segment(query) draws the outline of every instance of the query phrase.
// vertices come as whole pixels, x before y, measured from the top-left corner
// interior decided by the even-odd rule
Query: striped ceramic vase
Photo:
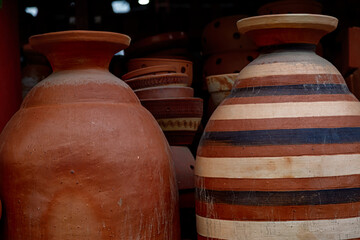
[[[249,34],[261,48],[261,55],[240,72],[231,93],[214,112],[207,125],[198,150],[196,165],[196,211],[198,239],[269,239],[273,240],[294,239],[349,239],[360,238],[360,103],[349,91],[342,76],[332,64],[314,53],[315,46],[322,36],[336,28],[337,19],[328,16],[301,14],[286,14],[254,17],[238,21],[239,32]]]

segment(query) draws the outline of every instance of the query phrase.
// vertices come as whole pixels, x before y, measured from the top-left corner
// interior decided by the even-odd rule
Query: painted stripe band
[[[201,146],[210,145],[223,145],[246,146],[282,145],[291,145],[314,144],[339,144],[360,142],[360,127],[355,128],[318,128],[296,129],[288,129],[266,130],[244,131],[210,132],[205,132],[202,137]]]
[[[260,119],[285,118],[308,117],[340,116],[356,116],[360,115],[360,102],[338,101],[330,101],[328,102],[297,102],[275,103],[244,104],[220,105],[215,111],[211,117],[211,120],[250,119]]]
[[[277,240],[300,239],[350,239],[360,237],[360,217],[339,219],[324,220],[292,221],[268,221],[264,222],[260,221],[239,221],[223,220],[206,218],[196,215],[197,229],[198,234],[204,237],[231,240],[237,239],[240,240],[256,239]]]
[[[344,154],[342,155],[330,155],[308,156],[293,156],[271,157],[223,158],[197,157],[196,162],[195,175],[203,177],[220,178],[237,178],[262,179],[285,178],[307,178],[318,177],[339,176],[360,174],[360,154]]]
[[[304,191],[222,191],[203,189],[196,188],[196,199],[203,202],[214,203],[221,203],[235,205],[264,206],[285,206],[314,205],[337,204],[345,203],[360,202],[360,188],[339,189]]]
[[[345,84],[301,84],[299,85],[273,86],[266,86],[243,88],[236,88],[232,90],[230,97],[248,97],[269,96],[292,95],[308,95],[331,94],[349,94],[350,92]]]

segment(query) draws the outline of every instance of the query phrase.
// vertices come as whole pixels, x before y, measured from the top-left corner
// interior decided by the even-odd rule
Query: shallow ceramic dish
[[[174,99],[162,99],[142,100],[141,102],[144,107],[152,113],[155,118],[162,129],[170,145],[190,145],[193,141],[196,132],[200,124],[203,112],[203,100],[199,98],[178,98]]]
[[[150,67],[148,66],[165,65],[170,65],[175,66],[177,74],[178,73],[184,73],[188,75],[189,77],[188,86],[191,86],[192,81],[193,77],[193,64],[191,61],[179,59],[175,59],[155,58],[134,58],[136,59],[131,59],[128,63],[128,71],[132,71],[141,68]]]
[[[133,78],[142,76],[147,75],[153,75],[167,73],[174,73],[176,72],[176,68],[174,66],[168,65],[157,65],[159,66],[154,66],[137,69],[133,71],[127,73],[122,76],[121,79],[125,81],[125,80],[129,80]]]
[[[206,81],[209,93],[211,94],[211,97],[215,105],[218,106],[230,93],[233,85],[238,75],[237,73],[233,74],[229,74],[215,75],[206,77]]]
[[[134,91],[140,100],[150,99],[169,98],[178,98],[189,97],[193,97],[194,93],[194,92],[193,88],[188,87],[174,86],[163,86],[159,87],[155,87],[145,88],[139,89]]]
[[[160,86],[181,86],[186,87],[189,79],[188,75],[180,73],[164,73],[166,74],[147,75],[138,77],[125,81],[130,87],[134,90],[145,88]]]

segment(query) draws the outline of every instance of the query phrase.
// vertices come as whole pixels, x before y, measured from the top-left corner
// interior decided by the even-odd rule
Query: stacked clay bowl
[[[192,88],[188,87],[189,79],[188,74],[176,72],[177,68],[172,65],[157,65],[148,67],[139,68],[123,75],[122,79],[132,88],[144,107],[148,109],[154,116],[164,133],[170,145],[179,146],[191,145],[198,128],[200,124],[203,111],[203,101],[199,98],[194,98],[194,92]]]
[[[203,72],[204,79],[209,76],[211,76],[211,80],[206,80],[208,90],[212,89],[211,91],[212,100],[216,107],[227,95],[223,93],[229,93],[232,87],[229,83],[233,83],[234,77],[249,63],[258,56],[257,48],[253,42],[246,36],[239,33],[236,26],[236,22],[241,19],[247,16],[243,15],[236,15],[234,16],[229,16],[216,19],[209,23],[205,28],[202,35],[202,41],[203,53],[206,58],[204,63]],[[219,91],[223,92],[220,94],[216,93]],[[219,96],[223,96],[220,100]]]
[[[165,65],[169,65],[174,67],[175,68],[175,72],[185,74],[189,77],[188,78],[187,86],[191,86],[193,77],[193,65],[191,61],[181,59],[167,58],[134,58],[136,59],[131,59],[128,63],[128,71],[134,71],[138,69],[154,66]]]

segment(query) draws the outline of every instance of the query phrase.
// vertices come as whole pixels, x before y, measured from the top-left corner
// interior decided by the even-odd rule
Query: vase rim
[[[103,42],[115,44],[119,45],[119,49],[120,48],[124,49],[130,45],[131,38],[127,35],[113,32],[101,31],[74,30],[65,31],[53,32],[35,35],[29,38],[29,41],[32,47],[36,49],[37,46],[47,44],[54,44],[64,42]]]
[[[241,19],[237,21],[237,25],[239,32],[243,34],[247,32],[255,30],[268,29],[290,28],[303,29],[314,29],[324,31],[328,33],[336,29],[338,23],[338,19],[334,17],[325,15],[315,14],[274,14],[270,15],[265,15],[257,16]]]

